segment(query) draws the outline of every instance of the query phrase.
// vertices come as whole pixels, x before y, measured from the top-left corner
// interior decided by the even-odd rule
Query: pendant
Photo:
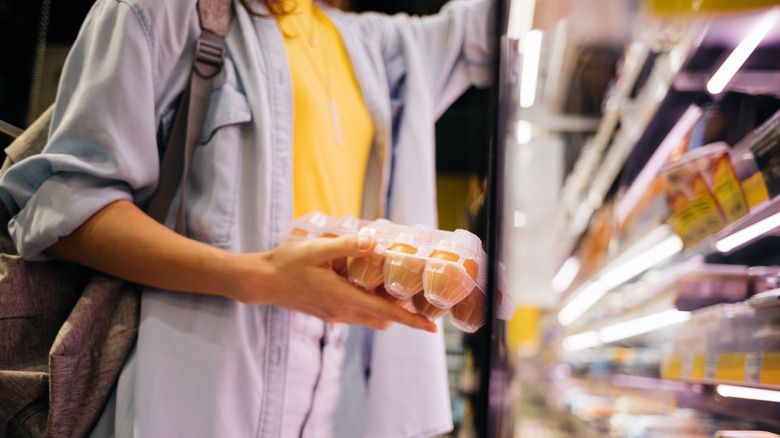
[[[343,141],[341,133],[340,123],[335,103],[332,97],[329,101],[330,110],[335,134],[338,146],[343,146]]]

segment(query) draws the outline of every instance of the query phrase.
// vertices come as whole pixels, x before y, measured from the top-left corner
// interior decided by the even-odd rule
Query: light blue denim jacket
[[[451,427],[442,337],[395,326],[374,335],[372,358],[363,364],[344,352],[348,329],[340,325],[325,326],[315,318],[271,306],[250,306],[222,298],[147,289],[143,295],[138,343],[122,373],[119,385],[96,431],[96,435],[137,436],[297,436],[311,404],[305,435],[322,435],[392,437],[434,435]],[[122,198],[143,206],[159,180],[158,145],[166,144],[179,96],[190,72],[193,42],[200,33],[194,0],[96,0],[67,61],[61,81],[48,144],[44,152],[12,167],[0,182],[0,194],[13,216],[8,228],[22,255],[31,261],[47,258],[41,252],[109,203]],[[387,217],[399,223],[436,225],[434,121],[470,85],[484,85],[492,79],[492,1],[456,0],[430,18],[347,13],[322,6],[340,32],[374,124],[374,137],[364,190],[363,218]],[[277,245],[282,226],[292,217],[292,158],[293,104],[290,73],[279,28],[274,19],[253,17],[236,1],[234,18],[226,42],[228,53],[224,69],[216,79],[209,111],[188,181],[187,224],[189,236],[234,252],[266,251]],[[340,417],[347,422],[334,425],[334,416],[341,391]],[[327,341],[323,351],[318,344],[323,335]],[[353,374],[361,376],[353,382],[345,378]],[[372,370],[366,381],[363,368]]]

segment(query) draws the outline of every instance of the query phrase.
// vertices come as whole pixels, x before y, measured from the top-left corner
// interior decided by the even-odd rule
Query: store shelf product
[[[735,222],[748,213],[747,203],[740,184],[730,160],[726,143],[717,143],[690,150],[683,158],[671,162],[662,168],[660,174],[668,183],[667,195],[672,214],[670,221],[676,232],[683,240],[686,247],[690,247],[725,228],[727,224]]]

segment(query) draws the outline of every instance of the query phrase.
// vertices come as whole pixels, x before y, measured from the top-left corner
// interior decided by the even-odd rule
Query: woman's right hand
[[[373,294],[351,284],[332,269],[332,265],[348,257],[362,257],[371,253],[376,243],[370,236],[352,235],[336,238],[318,238],[287,242],[266,253],[240,255],[249,270],[242,278],[235,298],[250,304],[271,304],[312,315],[331,323],[345,323],[362,325],[377,329],[386,329],[393,321],[418,329],[436,332],[436,324],[421,316],[410,312]]]
[[[357,235],[333,239],[321,238],[286,243],[269,252],[236,254],[181,236],[157,222],[129,201],[120,200],[108,205],[96,213],[70,235],[62,237],[47,250],[48,254],[88,266],[111,275],[141,284],[169,290],[223,296],[251,304],[269,304],[307,313],[330,322],[341,322],[385,329],[394,321],[415,328],[436,332],[436,326],[433,322],[356,287],[331,269],[331,264],[344,258],[368,255],[375,244],[373,240],[361,241]]]

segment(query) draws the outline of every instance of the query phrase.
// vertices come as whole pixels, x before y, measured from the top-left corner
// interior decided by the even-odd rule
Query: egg
[[[457,263],[460,259],[459,255],[448,251],[436,250],[431,255],[426,264],[423,277],[424,292],[427,300],[438,307],[448,309],[468,296],[473,288],[479,272],[479,266],[473,259],[465,259],[462,265]]]
[[[486,294],[476,286],[471,293],[464,299],[460,302],[454,305],[450,310],[450,321],[452,325],[462,331],[469,333],[473,333],[485,323],[486,319]]]
[[[423,293],[419,293],[411,298],[415,309],[417,313],[425,317],[430,320],[434,320],[442,316],[449,311],[446,309],[442,309],[430,303],[425,297]]]
[[[385,254],[375,251],[366,256],[354,258],[350,256],[347,260],[347,267],[348,277],[351,282],[365,289],[371,290],[384,283],[384,276]]]
[[[411,297],[406,299],[400,299],[388,293],[383,285],[380,284],[377,288],[373,290],[374,294],[392,303],[400,306],[407,310],[412,311],[414,310],[414,306]]]
[[[402,243],[394,243],[390,248],[386,255],[384,268],[385,280],[384,285],[388,293],[398,298],[405,299],[410,297],[423,290],[423,271],[425,267],[425,259],[412,256],[418,252],[416,247]]]

